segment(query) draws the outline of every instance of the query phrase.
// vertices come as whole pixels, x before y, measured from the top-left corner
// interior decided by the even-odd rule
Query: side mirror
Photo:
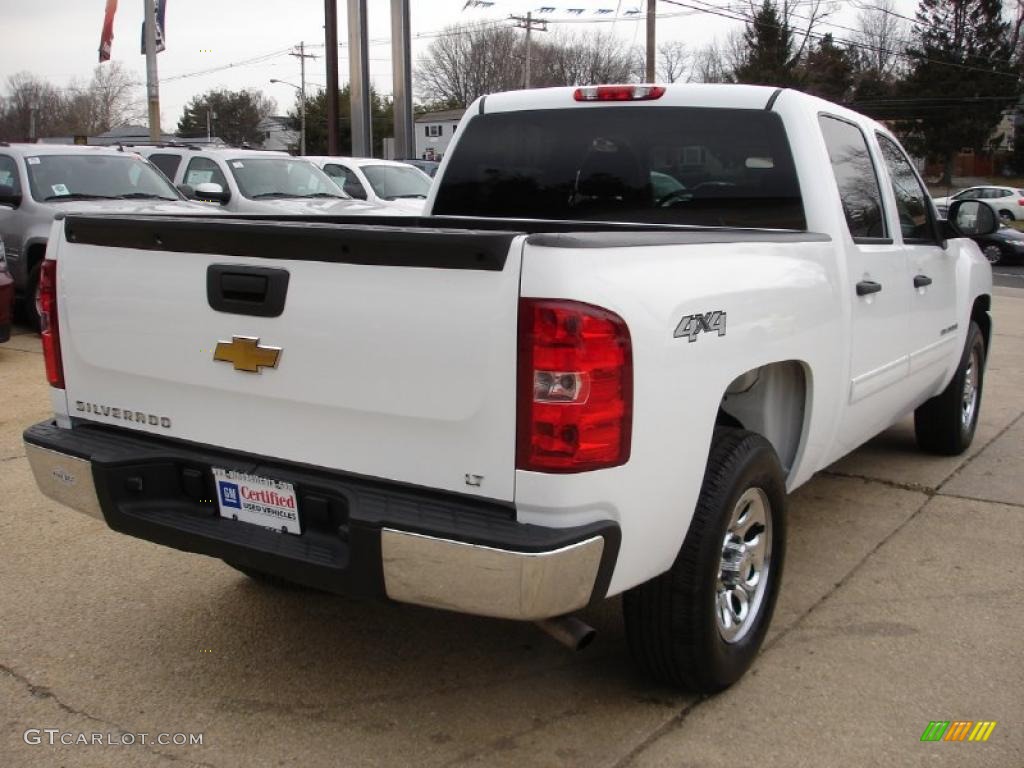
[[[212,182],[200,183],[195,187],[194,194],[195,199],[223,204],[227,203],[230,198],[230,192],[224,190],[220,184]]]
[[[955,232],[954,236],[965,236],[972,237],[990,235],[999,229],[1000,223],[995,211],[986,203],[976,200],[954,201],[949,209],[947,224],[951,225]]]
[[[20,194],[16,194],[14,189],[12,186],[4,185],[0,185],[0,205],[9,205],[12,207],[17,208],[20,204],[22,200],[22,196]]]
[[[183,184],[177,184],[176,187],[186,198],[190,199],[194,199],[195,195],[195,188],[190,185],[182,183]]]

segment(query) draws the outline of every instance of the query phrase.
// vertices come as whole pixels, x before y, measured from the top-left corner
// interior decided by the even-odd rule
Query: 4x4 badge
[[[726,324],[727,312],[717,310],[701,314],[696,314],[684,316],[676,328],[674,334],[674,338],[687,337],[689,342],[695,342],[701,332],[717,331],[719,337],[726,336]]]
[[[281,347],[260,346],[258,337],[238,336],[233,336],[232,342],[218,341],[213,357],[214,361],[228,362],[232,363],[235,370],[253,373],[261,373],[261,367],[276,368],[282,351]]]

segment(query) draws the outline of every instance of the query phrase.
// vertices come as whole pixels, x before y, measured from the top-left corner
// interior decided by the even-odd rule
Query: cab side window
[[[229,191],[229,186],[225,177],[215,161],[204,157],[195,157],[190,162],[186,170],[183,183],[194,187],[203,183],[215,183],[220,185],[224,191]]]
[[[898,213],[902,235],[905,242],[912,243],[934,243],[936,238],[928,195],[909,161],[897,144],[887,137],[879,134],[878,139],[884,161],[888,170]]]
[[[0,194],[12,196],[21,194],[21,189],[16,162],[13,158],[4,155],[0,155]]]
[[[857,126],[844,120],[826,115],[819,115],[819,122],[825,140],[847,223],[851,235],[855,241],[877,241],[888,237],[878,179],[865,137]]]

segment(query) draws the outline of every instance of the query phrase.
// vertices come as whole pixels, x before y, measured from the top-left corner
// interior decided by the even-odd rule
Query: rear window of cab
[[[805,230],[806,223],[800,189],[788,141],[780,116],[764,110],[669,107],[604,106],[591,108],[497,112],[473,117],[450,157],[433,209],[433,214],[470,216],[629,222]]]

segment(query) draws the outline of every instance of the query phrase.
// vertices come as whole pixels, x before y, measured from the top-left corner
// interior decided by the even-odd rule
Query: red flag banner
[[[112,46],[114,17],[117,9],[118,0],[107,0],[101,36],[101,41],[99,51],[99,60],[101,63],[110,59]]]

